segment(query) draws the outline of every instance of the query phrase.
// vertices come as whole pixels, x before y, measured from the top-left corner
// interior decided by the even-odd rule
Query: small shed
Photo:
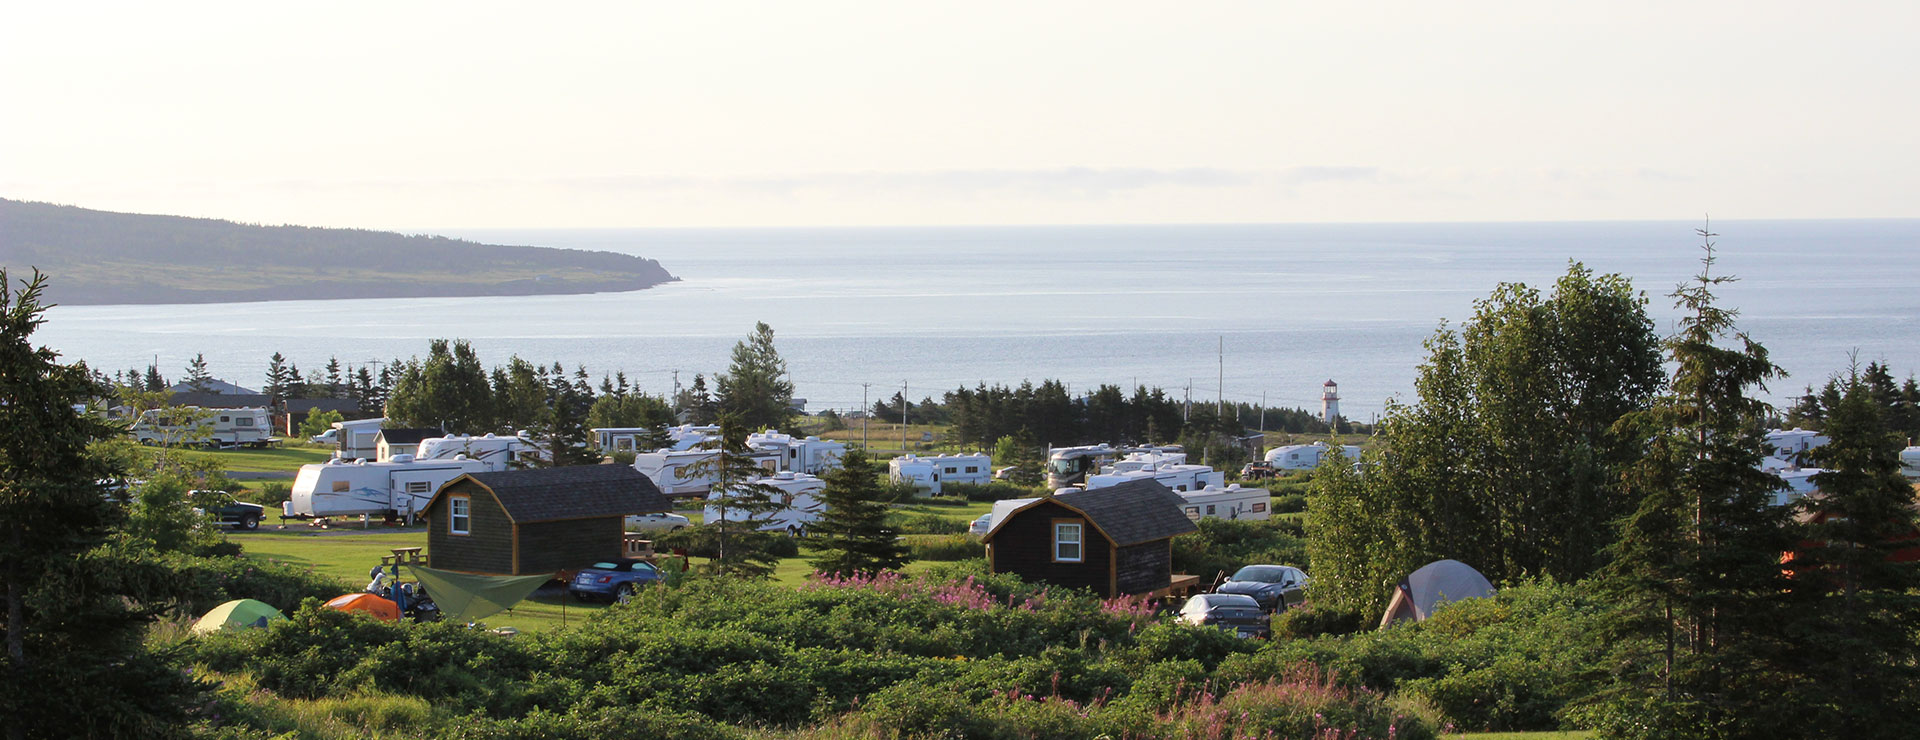
[[[589,465],[567,467],[464,474],[441,487],[425,509],[429,523],[428,552],[433,569],[492,575],[524,575],[553,573],[623,556],[624,516],[671,510],[670,502],[651,481],[627,465]]]
[[[1066,493],[1035,499],[995,518],[993,527],[984,537],[990,570],[995,573],[1010,572],[1027,579],[1065,586],[1087,588],[1104,597],[1152,593],[1172,586],[1171,537],[1198,530],[1182,511],[1183,499],[1157,480],[1143,479],[1090,491]]]
[[[375,439],[376,460],[381,462],[390,461],[394,456],[403,454],[410,455],[416,454],[420,442],[428,438],[446,436],[443,430],[436,428],[382,428]]]

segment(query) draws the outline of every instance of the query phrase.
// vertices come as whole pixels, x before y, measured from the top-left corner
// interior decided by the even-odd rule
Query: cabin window
[[[1082,541],[1083,525],[1079,523],[1058,522],[1054,523],[1054,562],[1081,562],[1083,558],[1083,545]]]
[[[237,417],[234,422],[236,427],[253,427],[253,417]]]
[[[221,423],[226,423],[230,422],[231,417],[222,415],[219,419]]]
[[[420,494],[430,492],[430,484],[426,481],[411,481],[406,483],[406,492],[410,494]]]
[[[1210,516],[1215,515],[1216,511],[1215,505],[1206,505],[1206,514]]]
[[[449,534],[465,535],[470,533],[470,499],[465,496],[454,496],[449,498]]]
[[[1262,512],[1267,510],[1267,503],[1263,502],[1256,502],[1250,505],[1249,510],[1253,512]]]
[[[966,466],[966,472],[971,474],[980,472],[978,466]]]
[[[944,469],[944,473],[950,475],[958,473],[958,469],[954,467],[948,467]]]
[[[339,493],[349,492],[350,486],[348,481],[341,480],[332,482],[332,492]]]

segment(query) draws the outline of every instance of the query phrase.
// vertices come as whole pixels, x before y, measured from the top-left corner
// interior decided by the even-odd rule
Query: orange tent
[[[327,608],[350,612],[362,612],[384,621],[398,621],[400,617],[399,608],[394,601],[369,593],[354,593],[335,598],[324,604]]]

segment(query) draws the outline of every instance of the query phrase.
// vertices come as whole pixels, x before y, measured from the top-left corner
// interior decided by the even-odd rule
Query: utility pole
[[[673,386],[673,394],[669,401],[671,406],[678,405],[680,393],[680,384],[678,379],[679,369],[672,370]]]
[[[1265,432],[1265,408],[1266,392],[1263,391],[1261,396],[1260,411],[1260,418],[1259,429],[1263,436]]]
[[[907,411],[908,407],[907,396],[907,381],[903,380],[902,390],[900,396],[902,400],[901,449],[904,454],[907,450],[907,424],[908,420]]]
[[[1224,420],[1224,335],[1219,335],[1219,354],[1217,396],[1217,414]]]
[[[863,400],[861,409],[862,431],[862,450],[868,449],[868,421],[871,414],[871,407],[868,401],[868,390],[871,384],[863,382]]]
[[[1183,423],[1190,421],[1191,401],[1192,379],[1191,376],[1183,392]]]

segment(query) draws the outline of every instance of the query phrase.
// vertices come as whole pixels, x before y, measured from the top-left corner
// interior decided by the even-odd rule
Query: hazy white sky
[[[871,2],[260,3],[7,2],[0,18],[0,195],[115,210],[209,216],[255,222],[384,228],[1493,220],[1676,218],[1920,217],[1920,2],[1887,2],[1056,2]]]

